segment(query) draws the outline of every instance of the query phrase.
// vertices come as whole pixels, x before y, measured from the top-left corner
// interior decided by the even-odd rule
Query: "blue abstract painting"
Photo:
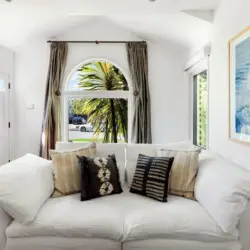
[[[248,136],[250,135],[250,37],[247,38],[236,45],[235,50],[235,91],[233,91],[235,94],[235,108],[234,112],[235,116],[235,130],[236,134]]]

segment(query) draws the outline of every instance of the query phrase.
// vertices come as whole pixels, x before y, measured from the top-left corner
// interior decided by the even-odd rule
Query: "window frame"
[[[209,110],[210,112],[209,105],[210,93],[209,74],[209,56],[208,56],[203,59],[199,61],[196,65],[189,70],[189,81],[191,86],[190,91],[190,139],[193,143],[195,142],[194,139],[194,118],[195,112],[194,114],[195,104],[195,98],[194,94],[195,88],[194,84],[195,78],[199,74],[205,71],[207,71],[207,123],[206,136],[207,142],[206,149],[210,148],[209,147]]]
[[[68,75],[64,81],[61,101],[62,111],[62,140],[65,142],[69,142],[69,131],[68,127],[69,121],[69,117],[68,112],[69,106],[68,104],[69,98],[101,98],[106,99],[104,98],[111,99],[126,99],[128,102],[128,143],[131,143],[132,120],[132,105],[133,105],[131,81],[129,74],[118,65],[110,60],[104,59],[95,58],[93,59],[86,60],[79,64],[75,67],[73,69]],[[99,91],[79,90],[73,91],[75,90],[67,90],[68,84],[72,76],[76,70],[85,64],[91,63],[92,62],[107,62],[113,65],[121,71],[126,79],[128,84],[129,90],[127,91]]]

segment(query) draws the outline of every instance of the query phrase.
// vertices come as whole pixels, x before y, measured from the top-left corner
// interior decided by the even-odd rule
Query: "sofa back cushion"
[[[80,168],[78,161],[77,156],[83,156],[90,157],[95,156],[96,152],[96,146],[95,142],[90,144],[87,144],[82,148],[75,149],[70,151],[64,152],[60,150],[50,150],[50,155],[52,159],[54,174],[55,187],[54,194],[51,196],[55,198],[80,192],[81,188]]]
[[[208,152],[202,152],[200,155],[199,170],[195,186],[195,194],[196,198],[199,202],[210,215],[226,233],[235,233],[236,230],[241,217],[245,211],[250,194],[250,173],[238,166],[226,160]]]
[[[188,149],[193,147],[193,145],[188,141],[186,142],[175,143],[169,144],[127,144],[126,149],[126,171],[127,181],[130,188],[132,182],[136,167],[136,165],[139,154],[143,154],[149,156],[157,156],[157,152],[161,149],[171,149],[169,150]]]
[[[124,185],[125,179],[125,145],[127,144],[119,143],[116,144],[112,143],[99,143],[101,144],[96,144],[96,154],[94,155],[101,157],[106,157],[113,154],[116,156],[117,166],[119,171],[121,184]],[[57,150],[65,150],[81,148],[88,143],[81,143],[61,142],[57,142],[56,147]]]
[[[169,182],[169,187],[168,192],[173,195],[181,196],[186,198],[195,200],[194,190],[195,186],[195,183],[199,165],[199,157],[200,151],[187,151],[165,150],[161,150],[156,153],[160,157],[173,157],[174,159],[173,165],[170,173]]]

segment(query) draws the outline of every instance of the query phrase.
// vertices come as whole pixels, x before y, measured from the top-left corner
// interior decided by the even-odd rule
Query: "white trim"
[[[190,93],[189,109],[190,120],[189,121],[189,140],[193,142],[193,101],[194,95],[193,97],[194,87],[194,83],[193,85],[194,78],[193,80],[194,76],[193,74],[189,74],[189,81],[190,89],[189,87],[190,92],[189,95]]]
[[[186,64],[185,69],[186,72],[191,73],[194,71],[195,71],[195,67],[200,64],[203,60],[210,56],[211,52],[211,45],[209,44],[205,46],[194,55],[191,58]]]
[[[62,137],[63,141],[69,141],[69,130],[68,125],[69,121],[68,110],[68,96],[64,95],[63,94],[62,102],[63,100],[62,113],[62,118],[63,122],[62,127]]]
[[[78,97],[93,98],[129,98],[129,92],[131,91],[66,91],[64,94],[64,96]]]
[[[188,71],[188,73],[194,76],[197,75],[202,72],[206,70],[208,70],[208,60],[207,58],[209,57],[206,57],[202,59]]]
[[[5,148],[7,145],[7,159],[8,157],[7,161],[11,159],[11,132],[9,127],[8,126],[9,121],[11,124],[11,108],[10,103],[11,93],[9,88],[10,78],[10,74],[2,73],[0,73],[1,80],[2,78],[4,82],[4,89],[1,90],[1,93],[3,93],[5,100],[5,106],[6,104],[5,110],[6,134],[6,141]],[[1,136],[5,137],[5,135],[3,135]],[[8,162],[4,162],[2,163],[6,163]]]
[[[207,130],[207,139],[206,137],[207,143],[207,150],[209,150],[210,146],[210,121],[209,123],[210,119],[210,54],[207,58],[207,94],[208,92],[207,101],[207,128],[206,126]]]
[[[122,98],[128,100],[128,143],[132,142],[131,141],[132,123],[132,108],[133,104],[131,79],[126,72],[120,66],[108,59],[93,58],[84,61],[77,65],[73,69],[68,75],[65,79],[62,87],[63,91],[62,96],[62,118],[63,122],[62,127],[62,140],[68,142],[69,136],[68,126],[64,126],[68,123],[68,97],[79,98],[112,98],[117,99]],[[129,91],[95,91],[73,90],[67,90],[67,86],[74,72],[83,65],[95,61],[107,62],[118,68],[123,74],[127,81],[129,87]]]

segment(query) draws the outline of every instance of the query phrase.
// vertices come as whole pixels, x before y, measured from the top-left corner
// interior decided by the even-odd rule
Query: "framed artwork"
[[[229,138],[234,141],[250,145],[250,27],[246,29],[229,41]]]

